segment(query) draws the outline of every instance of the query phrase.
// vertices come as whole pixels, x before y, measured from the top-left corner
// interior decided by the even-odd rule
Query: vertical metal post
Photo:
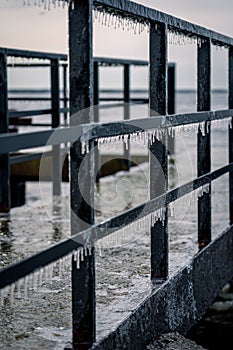
[[[60,105],[59,92],[60,94],[59,87],[59,61],[56,59],[52,59],[51,62],[51,87],[52,109],[52,128],[57,128],[60,124]],[[53,195],[60,195],[61,193],[61,183],[62,179],[61,172],[60,146],[61,145],[55,145],[57,146],[53,146],[52,159],[52,168],[53,190]]]
[[[130,108],[129,104],[130,100],[130,66],[129,64],[125,64],[124,67],[124,120],[126,120],[130,119]],[[123,161],[124,170],[129,170],[130,166],[130,153],[129,146],[130,148],[129,141],[127,147],[124,143],[124,163]]]
[[[99,104],[99,63],[100,62],[96,61],[94,63],[94,104],[95,106]],[[97,111],[95,111],[94,117],[94,121],[97,122],[99,122],[99,111],[97,107]]]
[[[229,64],[228,70],[229,68],[229,75],[228,80],[229,86],[228,95],[229,93],[228,99],[228,103],[229,109],[233,109],[233,49],[232,45],[229,49],[228,66]],[[233,175],[231,171],[229,174],[229,208],[230,224],[233,224]],[[229,163],[233,162],[233,129],[229,127]],[[232,124],[233,122],[233,117],[232,119]]]
[[[211,47],[210,40],[204,37],[199,44],[198,42],[197,53],[198,74],[197,85],[197,111],[209,111],[211,107]],[[211,240],[211,183],[209,193],[204,193],[198,200],[198,237],[199,249],[201,249],[207,245]],[[205,135],[202,135],[200,128],[198,134],[198,146],[197,154],[198,176],[201,176],[211,171],[211,131],[209,126],[209,132],[207,132],[207,121],[205,124]]]
[[[152,22],[150,32],[150,103],[151,115],[153,116],[154,112],[160,113],[162,115],[166,115],[167,111],[167,25],[161,23],[155,26]],[[151,278],[163,280],[168,277],[168,243],[167,220],[167,206],[165,205],[165,211],[164,222],[159,219],[151,229]],[[162,141],[156,140],[155,141],[150,148],[149,158],[150,164],[150,195],[151,199],[163,194],[168,189],[167,145],[167,137],[166,135]]]
[[[94,64],[94,120],[95,122],[99,122],[99,62],[95,61]],[[95,142],[95,162],[96,170],[95,168],[96,180],[96,184],[99,184],[100,174],[100,170],[99,168],[101,163],[100,160],[100,156],[99,151],[97,146],[97,142]]]
[[[67,108],[68,103],[67,102],[67,64],[64,64],[63,67],[63,94],[64,102],[63,104],[64,108]],[[64,124],[67,125],[67,113],[65,110],[64,115]]]
[[[228,50],[228,101],[228,105],[229,109],[233,109],[233,46],[230,46]],[[231,171],[229,174],[229,217],[230,225],[232,225],[233,223],[233,174]],[[233,163],[233,127],[229,128],[229,163]],[[233,293],[233,278],[229,281],[230,287],[229,293]],[[233,125],[233,117],[231,120],[231,124]]]
[[[69,44],[70,66],[70,105],[71,125],[93,122],[94,116],[91,110],[84,110],[93,105],[93,68],[92,45],[92,0],[76,0],[69,5]],[[73,328],[73,347],[76,349],[89,349],[95,340],[95,269],[94,248],[92,248],[92,255],[86,257],[81,263],[79,271],[76,267],[76,262],[72,259],[72,306]],[[83,155],[81,152],[81,143],[77,140],[72,146],[70,150],[70,172],[71,176],[70,183],[71,205],[71,233],[74,234],[81,231],[90,225],[94,224],[94,181],[93,177],[94,169],[94,161],[93,142],[90,142],[90,153]],[[80,166],[83,161],[82,174],[79,174]],[[85,199],[83,198],[82,193],[85,193]]]
[[[7,133],[9,129],[8,112],[7,88],[7,56],[0,53],[0,133]],[[9,154],[0,155],[0,212],[5,213],[9,212],[11,206],[10,199],[10,169]]]
[[[174,63],[170,63],[169,65],[168,63],[168,114],[175,114],[175,65]],[[168,151],[170,155],[174,155],[175,147],[175,140],[174,136],[168,135]]]

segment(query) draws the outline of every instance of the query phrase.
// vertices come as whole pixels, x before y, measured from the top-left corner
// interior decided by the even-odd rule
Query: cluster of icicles
[[[173,137],[181,134],[185,136],[191,135],[192,133],[196,133],[200,130],[204,137],[207,131],[208,134],[211,125],[212,129],[224,130],[224,131],[228,129],[228,127],[232,128],[232,116],[227,118],[214,120],[210,122],[202,122],[198,124],[194,124],[184,125],[172,127],[173,126],[164,127],[152,130],[142,131],[137,132],[129,134],[98,138],[96,141],[98,146],[99,150],[103,149],[114,150],[122,149],[123,144],[127,150],[130,145],[140,144],[147,145],[152,145],[156,138],[159,141],[163,139],[168,131],[168,135]],[[82,140],[82,154],[89,153],[89,140]]]
[[[73,0],[23,0],[24,7],[25,6],[30,6],[34,5],[35,6],[42,7],[46,10],[51,10],[52,7],[56,8],[57,7],[61,7],[66,8],[64,7],[68,6],[73,3]]]
[[[85,256],[92,255],[92,248],[88,245],[84,247],[81,247],[55,262],[50,264],[45,267],[35,271],[14,283],[0,290],[0,307],[4,306],[6,300],[12,304],[16,298],[22,299],[20,298],[28,299],[30,296],[30,292],[37,292],[40,287],[47,282],[50,282],[56,276],[62,279],[67,272],[67,269],[71,269],[71,259],[75,260],[77,269],[81,268],[80,267],[80,262],[85,260]]]
[[[116,12],[112,9],[99,5],[94,5],[93,12],[93,20],[105,26],[110,27],[117,29],[132,31],[136,34],[140,34],[145,31],[149,32],[150,28],[150,21],[141,17],[131,16],[120,12]],[[173,28],[169,28],[168,33],[168,38],[169,44],[174,45],[182,45],[193,44],[201,46],[205,39],[199,37],[191,33],[184,33],[177,29]],[[29,6],[33,5],[35,6],[42,7],[46,10],[50,10],[57,7],[68,7],[69,5],[73,6],[74,2],[73,0],[22,0],[25,6]],[[214,46],[219,47],[224,47],[219,43],[215,43]],[[157,26],[155,23],[155,28]]]
[[[19,64],[23,65],[27,66],[26,65],[30,66],[31,64],[43,62],[43,64],[48,63],[49,63],[49,60],[41,58],[40,59],[38,58],[19,57],[13,56],[8,56],[7,59],[7,64],[12,66],[14,69],[14,65]]]
[[[59,277],[60,281],[67,274],[67,270],[71,268],[71,263],[72,259],[76,264],[76,268],[79,269],[82,261],[88,256],[92,255],[92,248],[89,244],[85,246],[80,247],[64,257],[44,267],[37,270],[14,283],[0,290],[0,308],[8,304],[13,305],[16,300],[21,299],[30,299],[31,293],[39,291],[39,288],[48,282],[52,281],[54,277]],[[149,232],[151,226],[155,225],[156,222],[160,221],[164,225],[166,216],[166,212],[168,217],[175,217],[175,203],[173,202],[168,204],[167,208],[163,207],[158,209],[154,212],[137,219],[128,225],[100,240],[95,243],[95,248],[101,258],[104,249],[120,246],[128,241],[129,234],[132,233],[135,238],[135,233],[144,232]],[[204,194],[209,192],[210,184],[205,184],[192,192],[192,199],[196,199]]]

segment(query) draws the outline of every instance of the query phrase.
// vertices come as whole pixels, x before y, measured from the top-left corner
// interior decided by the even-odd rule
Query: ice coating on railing
[[[127,14],[123,14],[118,12],[111,11],[99,6],[94,9],[93,16],[94,20],[102,25],[109,27],[111,26],[112,27],[116,29],[120,29],[128,31],[133,31],[135,35],[136,34],[140,34],[144,32],[145,30],[148,31],[150,27],[149,22],[150,21],[144,20],[143,20],[139,17],[128,16]]]
[[[232,128],[232,117],[223,118],[210,121],[208,120],[203,122],[176,126],[170,126],[158,128],[121,135],[112,136],[106,137],[101,137],[95,140],[97,144],[98,150],[107,149],[112,151],[120,149],[124,144],[127,150],[129,145],[140,144],[151,146],[155,140],[162,141],[166,134],[173,137],[179,135],[184,136],[188,136],[194,133],[198,134],[199,130],[203,136],[210,131],[210,126],[213,130],[216,129],[225,131],[229,129],[227,128]],[[89,142],[90,141],[86,140],[81,141],[81,146],[82,154],[89,153]]]
[[[19,299],[26,299],[30,298],[30,294],[34,292],[38,292],[41,287],[48,282],[52,282],[53,278],[58,278],[62,280],[67,270],[71,271],[71,264],[72,258],[76,263],[76,268],[79,269],[80,267],[80,263],[88,256],[92,254],[91,246],[87,245],[88,246],[81,247],[60,259],[46,266],[41,268],[11,284],[0,290],[0,307],[4,307],[5,303],[10,303],[10,305],[13,305],[16,298]]]
[[[120,11],[104,5],[93,3],[93,20],[97,21],[103,25],[107,26],[111,26],[117,29],[132,31],[136,34],[142,34],[145,30],[149,31],[151,24],[150,20],[139,15],[139,16],[125,12]],[[182,31],[177,25],[177,28],[172,25],[168,25],[169,41],[170,45],[180,45],[193,44],[201,46],[204,41],[206,40],[204,36],[208,35],[200,35],[201,28],[199,28],[199,35],[193,32],[193,30],[186,30]],[[24,6],[33,6],[43,7],[44,9],[49,11],[53,8],[65,8],[69,6],[74,7],[74,0],[21,0]],[[223,48],[223,47],[228,48],[228,45],[220,41],[216,39],[212,40],[212,44],[216,47]],[[157,25],[155,21],[155,28]]]

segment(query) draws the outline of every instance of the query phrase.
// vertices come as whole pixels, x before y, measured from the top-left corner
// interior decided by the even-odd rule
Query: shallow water
[[[71,337],[71,298],[70,261],[67,261],[61,272],[59,262],[54,268],[53,272],[43,276],[35,291],[33,281],[28,284],[26,295],[23,284],[20,288],[21,296],[16,288],[12,293],[4,297],[1,309],[1,329],[0,342],[4,349],[8,348],[31,349],[36,347],[46,349],[62,349]],[[139,230],[137,225],[131,226],[129,230],[111,235],[111,238],[101,240],[97,245],[96,254],[96,286],[97,308],[97,339],[101,338],[116,327],[146,296],[150,294],[153,287],[150,281],[150,239],[148,231],[148,222],[144,222],[144,230]],[[43,182],[40,187],[37,183],[27,183],[27,204],[22,207],[12,209],[10,216],[0,217],[1,266],[5,266],[48,247],[70,235],[69,216],[69,184],[63,182],[62,189],[62,196],[52,201],[52,187],[50,183]],[[96,192],[96,221],[100,222],[106,219],[146,201],[148,197],[148,164],[144,163],[138,168],[134,168],[127,172],[122,172],[114,176],[101,179],[99,188]],[[174,216],[169,219],[169,272],[171,276],[197,252],[197,203],[188,195],[175,202]],[[175,147],[174,164],[170,163],[169,174],[169,180],[170,188],[177,186],[196,176],[196,135],[181,135],[175,138]],[[214,181],[212,188],[212,200],[213,214],[212,230],[214,238],[228,226],[228,175],[224,175],[221,179]],[[227,163],[227,132],[220,130],[213,130],[212,168],[215,169]],[[42,200],[40,190],[43,194]]]

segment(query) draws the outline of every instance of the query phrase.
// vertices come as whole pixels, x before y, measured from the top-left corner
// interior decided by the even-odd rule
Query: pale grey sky
[[[42,8],[31,6],[23,6],[23,0],[0,0],[0,21],[1,25],[0,36],[0,46],[54,52],[67,52],[68,43],[67,20],[67,10],[60,8],[53,9],[50,11],[46,11]],[[188,20],[201,25],[230,36],[233,36],[233,26],[232,22],[233,8],[233,0],[227,0],[136,0],[136,2],[143,4],[174,15],[183,19]],[[100,56],[125,57],[129,58],[148,59],[148,34],[135,35],[131,32],[107,28],[97,23],[95,25],[94,50],[94,54]],[[169,51],[169,60],[177,62],[178,87],[186,88],[195,87],[195,71],[196,67],[195,60],[195,48],[191,45],[187,45],[180,47],[171,44]],[[214,67],[213,70],[213,81],[215,87],[226,87],[226,50],[218,51],[214,49],[213,54]]]

